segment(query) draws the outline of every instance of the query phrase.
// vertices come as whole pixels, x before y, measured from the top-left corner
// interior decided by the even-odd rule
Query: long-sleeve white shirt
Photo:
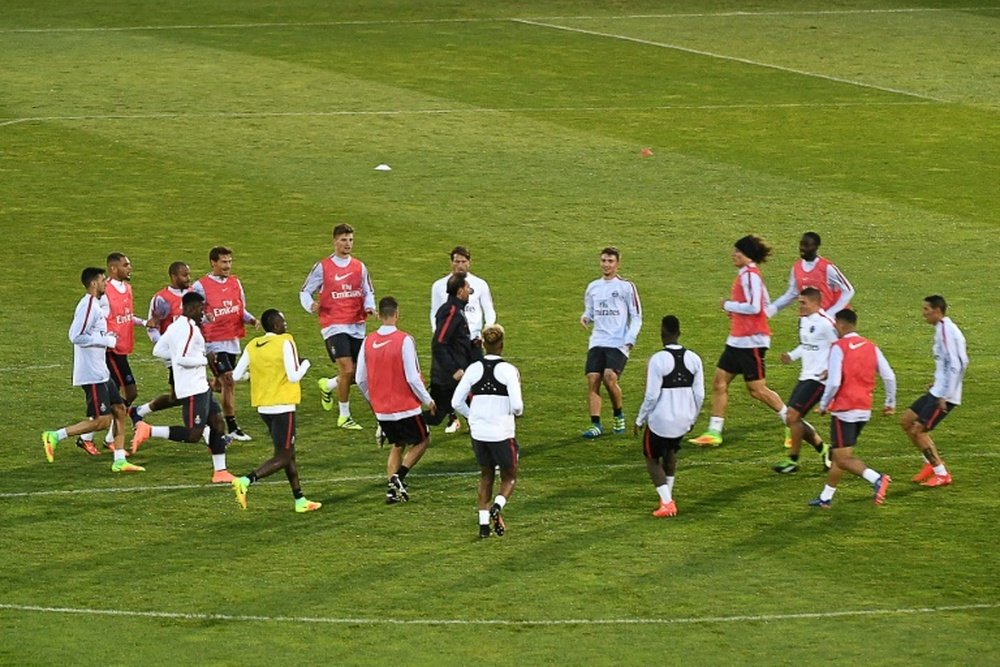
[[[308,275],[299,293],[300,303],[304,310],[312,315],[312,309],[315,302],[314,295],[323,288],[323,261],[315,264]],[[364,338],[366,333],[366,325],[364,321],[359,323],[333,324],[321,329],[321,336],[325,339],[339,333],[345,333],[355,338]],[[364,263],[360,261],[362,269],[362,288],[364,300],[363,307],[366,311],[376,311],[375,294],[367,267]],[[352,256],[341,258],[334,254],[329,257],[338,268],[346,268],[350,263]]]
[[[413,393],[420,401],[422,405],[429,405],[433,400],[429,393],[424,385],[419,366],[415,345],[411,336],[407,335],[403,340],[401,347],[402,360],[406,381]],[[365,347],[362,345],[357,362],[355,376],[355,381],[366,400],[370,402],[367,363],[365,357]],[[420,407],[414,409],[393,413],[375,413],[377,419],[385,421],[396,421],[422,413]],[[383,325],[376,332],[384,336],[389,335],[397,331],[397,327],[389,325]],[[444,408],[437,406],[439,410]]]
[[[819,404],[819,409],[824,412],[839,390],[843,379],[843,353],[839,346],[832,346],[830,354],[827,379],[824,392]],[[886,408],[894,408],[896,401],[896,378],[893,370],[879,348],[876,345],[877,373],[882,379],[884,387]],[[858,422],[871,420],[871,410],[863,410],[857,409],[853,410],[832,412],[832,414],[842,421],[847,422]],[[852,332],[845,335],[844,338],[857,337],[857,333]]]
[[[663,379],[675,370],[675,356],[667,350],[679,350],[683,348],[678,344],[671,344],[652,355],[647,365],[646,382],[644,398],[636,417],[635,424],[640,427],[647,422],[651,431],[660,437],[675,438],[685,435],[691,428],[697,419],[704,401],[705,393],[703,364],[701,358],[690,350],[685,350],[683,357],[683,364],[694,376],[692,387],[679,387],[663,388]]]
[[[287,380],[292,383],[299,383],[310,367],[310,360],[304,360],[300,365],[298,361],[297,352],[292,342],[286,339],[283,343],[283,363]],[[248,376],[250,365],[250,356],[249,349],[245,349],[242,354],[233,372],[234,380],[239,381]],[[280,414],[296,411],[296,404],[277,404],[279,405],[258,406],[257,411],[261,414]],[[269,332],[264,334],[261,338],[274,337],[275,333]]]
[[[524,406],[518,369],[507,361],[500,361],[494,368],[494,377],[501,384],[506,385],[508,396],[484,394],[473,396],[471,404],[466,402],[473,385],[483,377],[484,367],[482,361],[475,361],[466,369],[452,397],[452,409],[468,419],[471,438],[484,442],[499,442],[515,437],[515,417],[523,414]],[[484,359],[493,360],[501,359],[498,355],[487,354]]]
[[[755,263],[740,269],[738,277],[747,300],[743,301],[727,300],[723,303],[723,308],[726,312],[747,315],[755,315],[765,310],[770,302],[770,297],[760,274],[749,270]],[[742,348],[770,348],[771,336],[763,333],[744,336],[728,335],[726,344],[733,347]]]
[[[497,318],[489,286],[486,281],[468,272],[467,281],[473,290],[464,309],[470,332],[470,338],[474,340],[481,337],[482,328],[496,323]],[[436,313],[447,300],[447,283],[452,274],[448,274],[433,283],[431,290],[430,320],[432,332],[436,332]]]
[[[153,353],[156,357],[170,361],[174,379],[174,393],[178,399],[201,394],[209,390],[206,374],[207,361],[205,341],[198,324],[182,314],[166,330],[154,346]]]
[[[826,311],[835,314],[847,307],[855,293],[854,287],[834,264],[828,263],[826,271],[826,280],[830,288],[841,292],[839,299]],[[789,276],[788,286],[785,292],[767,307],[767,317],[772,317],[781,310],[795,302],[802,289],[796,279],[794,264]],[[820,257],[818,255],[815,260],[807,261],[803,259],[799,260],[805,272],[810,272],[814,270]]]
[[[68,331],[69,340],[74,346],[73,377],[73,386],[104,383],[111,378],[106,359],[106,350],[115,346],[117,342],[116,337],[107,331],[106,315],[102,309],[98,298],[86,293],[77,304],[72,322]]]
[[[821,310],[805,317],[801,317],[799,321],[799,345],[788,353],[792,360],[802,360],[802,364],[799,381],[811,380],[823,382],[827,371],[830,351],[832,345],[839,337],[832,317],[825,311]]]
[[[935,325],[934,340],[932,350],[935,361],[934,383],[929,392],[936,398],[944,398],[947,402],[957,405],[961,403],[964,374],[969,362],[964,335],[949,317],[945,317]]]
[[[630,351],[628,346],[634,346],[642,325],[642,317],[641,304],[637,289],[634,284],[617,276],[608,279],[600,278],[591,282],[586,289],[584,297],[584,310],[581,319],[593,325],[589,343],[589,348],[600,347],[619,348],[627,357]]]

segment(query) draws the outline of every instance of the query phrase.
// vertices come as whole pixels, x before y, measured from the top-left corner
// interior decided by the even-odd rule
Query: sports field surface
[[[0,466],[0,663],[13,665],[354,664],[994,665],[1000,663],[1000,569],[997,562],[1000,365],[996,244],[1000,174],[1000,3],[867,0],[653,1],[238,0],[126,1],[5,0],[0,16],[0,360],[5,447]],[[583,368],[588,335],[579,325],[584,286],[599,275],[599,251],[610,243],[622,249],[622,274],[638,285],[646,322],[622,381],[629,424],[640,404],[645,360],[659,347],[658,320],[669,312],[681,317],[684,344],[702,355],[710,376],[728,329],[718,301],[730,293],[732,242],[747,233],[762,234],[776,249],[763,271],[773,298],[783,293],[802,231],[821,233],[822,250],[854,282],[861,332],[878,343],[897,372],[901,412],[933,379],[932,329],[919,317],[922,297],[940,292],[967,338],[970,358],[963,404],[933,433],[956,483],[930,490],[908,481],[922,463],[893,417],[875,416],[862,435],[857,454],[895,479],[884,506],[874,507],[870,485],[846,475],[829,511],[809,508],[825,477],[811,452],[795,476],[770,471],[783,456],[781,423],[734,382],[722,448],[683,448],[674,490],[679,516],[658,520],[637,437],[579,438],[588,423]],[[166,283],[169,263],[186,260],[197,277],[208,270],[208,249],[220,244],[232,247],[252,313],[279,307],[313,369],[304,381],[297,447],[304,492],[324,509],[296,515],[283,474],[253,487],[242,512],[228,487],[213,487],[207,449],[153,440],[136,455],[146,473],[113,475],[110,454],[91,458],[65,440],[47,465],[38,434],[82,419],[84,398],[71,384],[72,347],[66,338],[84,269],[118,250],[132,258],[137,311]],[[472,270],[490,282],[507,339],[506,357],[520,368],[527,410],[518,427],[522,467],[503,538],[477,539],[476,470],[466,434],[433,433],[432,447],[409,477],[411,503],[383,504],[385,454],[373,440],[374,417],[354,389],[352,409],[364,432],[344,432],[320,406],[316,379],[332,373],[315,320],[298,305],[298,289],[313,263],[331,252],[330,229],[340,221],[355,225],[355,254],[369,266],[377,296],[394,295],[429,372],[429,291],[458,243],[472,248]],[[241,384],[239,415],[254,441],[229,448],[230,470],[242,475],[270,456],[271,446]],[[794,308],[776,316],[767,382],[786,398],[799,371],[777,360],[797,343]],[[133,361],[142,402],[166,390],[165,374],[141,331]],[[153,424],[180,423],[177,410],[150,416]]]

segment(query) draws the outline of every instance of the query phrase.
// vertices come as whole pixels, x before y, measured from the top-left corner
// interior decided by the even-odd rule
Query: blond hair
[[[498,324],[493,324],[485,327],[482,331],[481,335],[484,345],[488,352],[494,353],[500,351],[503,346],[505,331],[502,325]]]

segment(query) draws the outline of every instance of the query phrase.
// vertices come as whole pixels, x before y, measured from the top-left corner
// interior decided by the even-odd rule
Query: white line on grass
[[[368,110],[303,111],[299,112],[275,111],[197,112],[179,112],[136,114],[101,114],[27,117],[0,119],[0,127],[39,122],[61,122],[202,119],[208,118],[231,119],[249,119],[295,117],[391,116],[422,115],[537,113],[600,113],[631,112],[635,113],[676,110],[733,110],[862,107],[929,105],[930,100],[925,102],[908,101],[821,102],[803,103],[672,105],[637,107],[598,107],[594,106],[576,107],[525,107],[495,108],[475,107],[456,109]]]
[[[509,17],[469,17],[465,18],[385,19],[329,21],[275,22],[120,26],[18,28],[0,28],[0,34],[11,33],[52,33],[127,32],[187,30],[294,28],[382,25],[489,23],[505,22],[518,19]],[[929,13],[998,10],[999,6],[975,6],[969,7],[934,8],[919,7],[909,8],[766,11],[738,11],[686,13],[638,14],[615,15],[549,16],[530,17],[536,20],[620,20],[662,18],[722,18],[768,16],[788,16]]]
[[[648,40],[630,36],[591,30],[526,19],[515,19],[515,22],[539,27],[613,39],[662,48],[775,70],[860,87],[937,102],[947,103],[947,100],[930,96],[924,94],[847,79],[758,61],[701,50],[663,42]]]
[[[743,622],[765,622],[922,614],[976,611],[998,609],[1000,603],[985,602],[960,605],[945,605],[933,607],[919,607],[770,614],[668,618],[552,619],[428,619],[326,617],[318,616],[275,616],[209,613],[194,613],[38,606],[0,603],[0,610],[30,612],[163,619],[190,621],[218,621],[341,625],[494,626],[517,626],[622,625],[661,625],[716,624]]]
[[[222,488],[229,489],[228,485],[201,483],[194,484],[156,485],[125,487],[88,487],[76,489],[49,489],[30,491],[4,492],[0,494],[0,499],[28,498],[57,496],[155,492],[212,488]],[[765,467],[774,462],[770,459],[727,461],[696,459],[682,459],[683,465],[688,468],[727,466],[736,466]],[[328,478],[303,478],[305,482],[311,485],[318,484],[335,484],[354,482],[385,481],[384,475],[371,474]],[[478,476],[481,472],[477,471],[454,471],[430,473],[414,473],[414,477],[427,478],[454,478]],[[949,460],[1000,457],[1000,452],[967,452],[950,454]],[[645,465],[641,461],[630,463],[608,464],[588,466],[589,470],[609,470],[625,468],[641,468]],[[901,453],[879,456],[869,456],[870,460],[914,460],[915,455],[910,453]],[[544,473],[553,473],[577,471],[580,468],[560,467],[546,467]],[[284,485],[288,483],[283,479],[256,482],[265,485]]]

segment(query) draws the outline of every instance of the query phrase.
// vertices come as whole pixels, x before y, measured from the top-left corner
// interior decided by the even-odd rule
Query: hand
[[[310,307],[310,312],[314,314],[318,313],[319,311],[319,303],[315,300]]]
[[[780,359],[783,364],[789,364],[793,361],[789,353],[785,352],[780,355]]]
[[[371,308],[366,308],[364,312],[365,312],[365,314],[366,318],[375,314],[375,310]]]
[[[464,374],[464,370],[462,369],[458,369],[453,375],[453,379],[457,380],[455,381],[460,381]]]
[[[829,413],[828,409],[827,408],[817,407],[816,409],[816,413],[820,415],[825,415]]]
[[[947,401],[943,398],[939,398],[937,402],[939,409],[944,413],[948,413],[948,408]]]
[[[262,325],[258,319],[254,318],[250,322],[255,329],[255,330],[259,331],[262,329]]]
[[[885,406],[882,411],[883,416],[887,416],[892,415],[895,413],[895,407]]]
[[[158,329],[160,322],[160,318],[154,315],[146,320],[146,324],[145,325],[147,329]]]
[[[828,377],[828,372],[829,371],[825,370],[819,375],[819,380],[823,382],[825,382]]]
[[[640,429],[641,427],[637,424],[633,424],[633,427],[632,432],[633,436],[638,436],[640,433]]]
[[[432,400],[429,404],[428,407],[430,414],[435,415],[437,407],[435,401]]]
[[[585,329],[587,329],[591,321],[590,319],[585,316],[581,316],[580,320],[579,321],[581,326]]]
[[[629,352],[631,352],[633,350],[634,346],[633,344],[626,344],[625,346],[628,351]]]

